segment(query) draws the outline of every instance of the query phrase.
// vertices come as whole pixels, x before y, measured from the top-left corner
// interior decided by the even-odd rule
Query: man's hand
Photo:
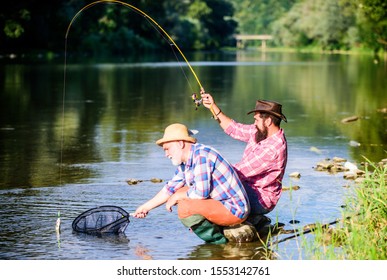
[[[167,211],[172,212],[172,207],[177,204],[180,200],[187,199],[187,192],[185,191],[179,191],[175,193],[167,200],[166,205],[166,207]]]
[[[144,218],[148,215],[149,211],[144,205],[141,205],[141,206],[137,208],[135,212],[134,212],[132,216],[136,218]]]
[[[178,203],[178,201],[174,195],[172,195],[168,200],[166,203],[166,207],[167,211],[172,212],[172,207]]]
[[[208,93],[204,93],[200,96],[202,97],[202,102],[203,106],[209,109],[212,107],[210,106],[214,107],[215,103],[215,102],[212,96]]]

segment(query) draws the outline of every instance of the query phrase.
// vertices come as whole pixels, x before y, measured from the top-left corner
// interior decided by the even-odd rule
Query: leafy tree
[[[238,29],[239,33],[244,34],[271,34],[271,25],[274,21],[278,19],[292,7],[297,0],[263,0],[259,1],[253,0],[234,0],[235,14],[234,16],[238,23]]]
[[[72,24],[67,38],[69,51],[90,55],[124,55],[146,50],[165,49],[165,43],[159,41],[167,38],[150,20],[135,11],[116,3],[100,3],[87,9],[83,10]],[[142,10],[148,14],[161,26],[166,30],[179,45],[185,49],[201,49],[218,48],[227,44],[230,37],[234,32],[236,25],[232,18],[233,13],[232,6],[228,0],[132,0],[128,3]],[[34,50],[42,50],[61,51],[63,48],[66,31],[70,22],[80,9],[94,1],[90,0],[23,0],[8,3],[4,10],[0,12],[0,23],[2,27],[0,51],[5,52],[22,52]]]
[[[353,0],[351,1],[358,9],[358,24],[360,28],[361,35],[363,38],[366,45],[372,48],[377,52],[381,47],[387,48],[387,0]]]
[[[208,8],[202,8],[202,13],[198,15],[200,21],[202,26],[202,30],[201,39],[206,49],[217,49],[225,45],[229,45],[232,39],[232,35],[235,33],[236,23],[232,18],[234,10],[232,4],[227,1],[219,0],[206,0],[205,3]]]
[[[299,47],[311,45],[321,46],[322,48],[331,50],[336,49],[346,48],[350,47],[344,43],[350,41],[346,38],[349,36],[351,28],[354,24],[355,18],[353,14],[344,12],[345,9],[339,4],[339,0],[307,0],[296,3],[288,13],[273,24],[273,31],[277,44],[294,47]]]

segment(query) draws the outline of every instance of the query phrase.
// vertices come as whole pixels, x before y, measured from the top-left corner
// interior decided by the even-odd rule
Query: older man
[[[174,176],[154,197],[137,208],[134,214],[135,218],[145,218],[149,211],[165,203],[168,211],[172,211],[172,206],[178,205],[178,215],[184,225],[190,228],[201,238],[207,242],[219,244],[227,242],[219,226],[233,226],[241,223],[247,218],[250,208],[245,190],[236,172],[228,162],[214,148],[198,143],[185,125],[176,123],[169,126],[165,129],[164,136],[156,142],[165,152],[165,156],[170,159],[177,168]]]
[[[216,104],[212,96],[207,93],[202,93],[203,105],[207,108],[211,109],[225,133],[233,138],[247,143],[241,160],[237,163],[234,166],[248,194],[251,207],[251,212],[252,216],[266,214],[273,210],[277,203],[281,195],[282,189],[282,180],[284,175],[287,162],[287,143],[284,132],[280,126],[281,120],[288,122],[285,116],[282,112],[282,105],[276,102],[264,100],[257,100],[254,109],[247,113],[249,114],[254,113],[254,124],[242,124],[235,121],[226,115],[221,110]]]

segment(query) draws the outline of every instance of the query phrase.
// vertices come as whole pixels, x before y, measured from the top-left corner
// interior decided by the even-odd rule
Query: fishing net
[[[72,227],[75,232],[100,235],[98,234],[116,234],[123,233],[130,222],[129,219],[129,213],[123,209],[119,207],[115,206],[102,206],[85,211],[81,214],[72,222]]]

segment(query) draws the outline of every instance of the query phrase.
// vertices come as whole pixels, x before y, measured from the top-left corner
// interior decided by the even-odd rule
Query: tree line
[[[185,50],[214,50],[235,45],[234,34],[266,34],[273,35],[274,40],[270,42],[271,46],[291,47],[296,48],[315,47],[327,50],[347,50],[355,48],[368,48],[376,52],[387,47],[387,0],[209,0],[122,0],[143,11],[151,17],[168,32],[180,47]],[[153,22],[134,10],[120,4],[116,3],[99,3],[83,11],[72,25],[68,38],[71,42],[71,52],[87,55],[124,55],[136,52],[158,50],[166,47],[159,42],[167,39]],[[0,52],[4,54],[19,53],[62,52],[67,28],[75,15],[84,7],[95,1],[81,0],[21,0],[10,2],[3,6],[0,12]]]

